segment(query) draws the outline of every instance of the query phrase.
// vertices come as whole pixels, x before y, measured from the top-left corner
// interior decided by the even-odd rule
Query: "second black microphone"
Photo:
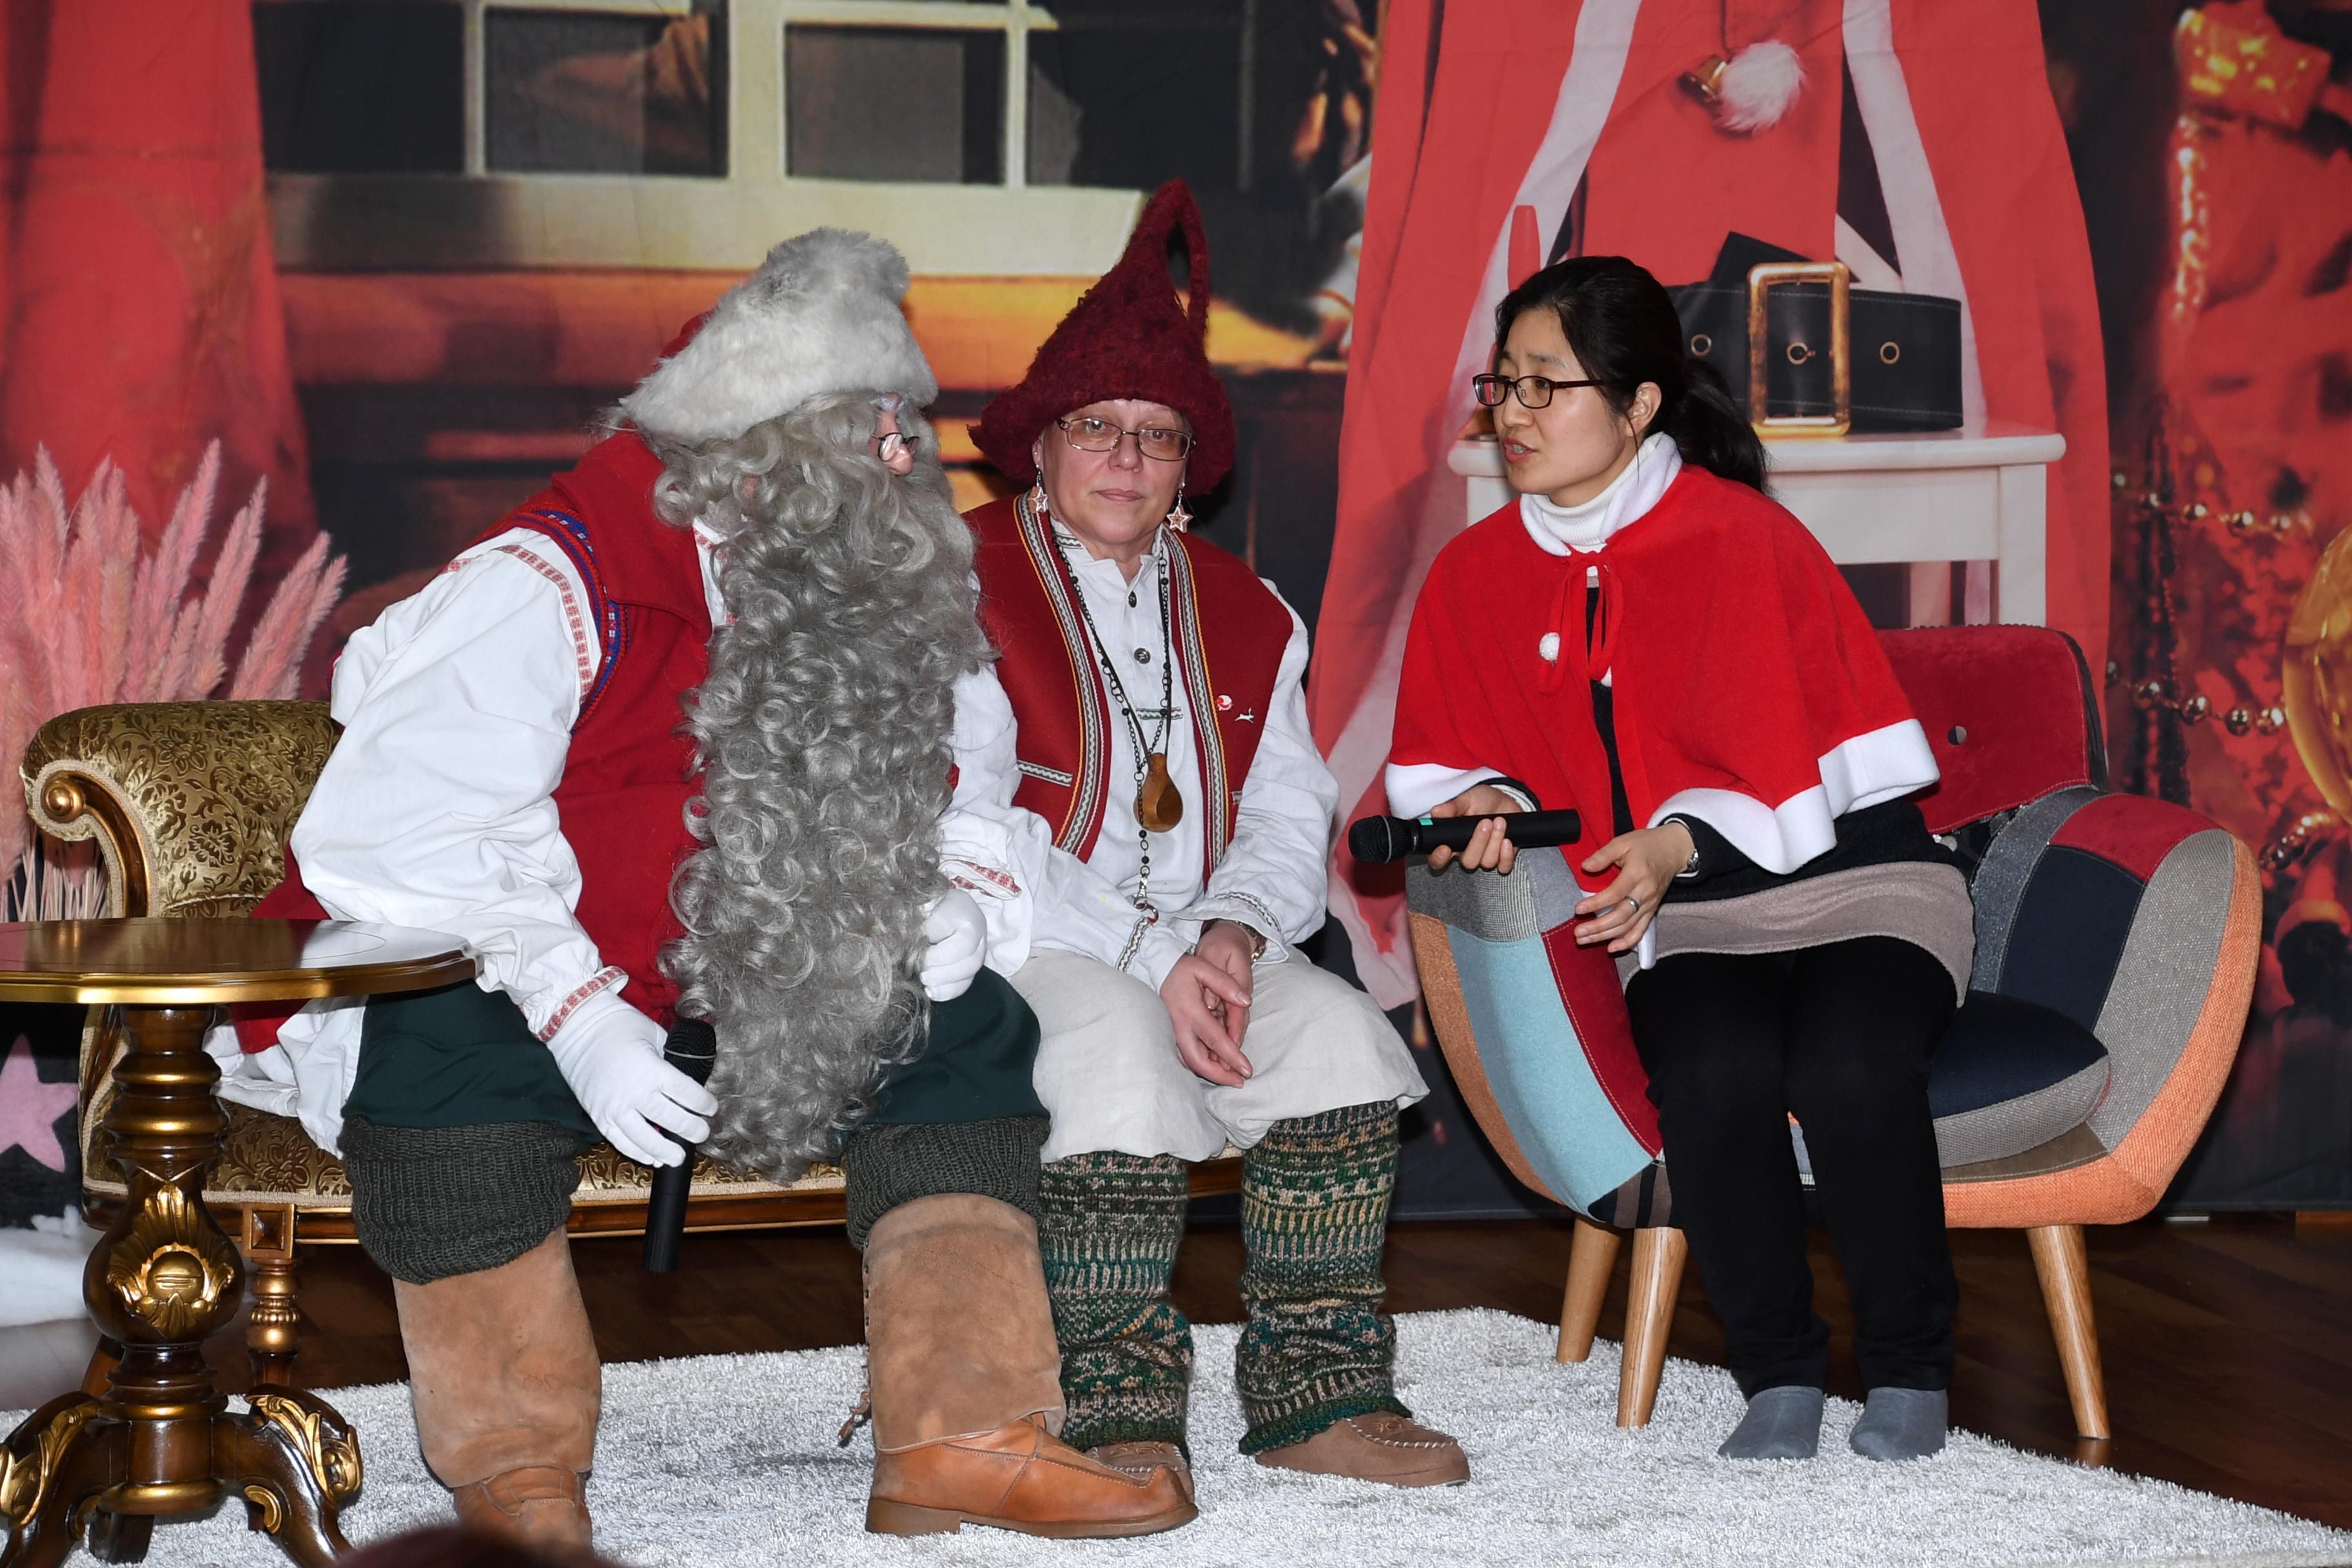
[[[1486,816],[1469,816],[1437,819],[1372,816],[1358,820],[1349,829],[1349,847],[1352,858],[1365,864],[1383,864],[1430,852],[1436,847],[1464,848]],[[1554,847],[1575,842],[1581,835],[1580,815],[1573,809],[1495,814],[1505,824],[1507,836],[1515,848]]]
[[[686,1144],[680,1163],[654,1168],[643,1243],[642,1264],[648,1273],[670,1273],[676,1268],[698,1146]],[[714,1026],[706,1020],[679,1017],[674,1023],[666,1040],[665,1059],[698,1084],[707,1084],[715,1065],[716,1043]]]

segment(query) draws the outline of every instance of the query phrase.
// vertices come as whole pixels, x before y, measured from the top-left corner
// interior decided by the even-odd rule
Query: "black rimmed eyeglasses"
[[[1175,461],[1186,457],[1192,443],[1192,435],[1181,429],[1150,425],[1131,430],[1096,416],[1070,416],[1054,421],[1073,448],[1097,453],[1114,452],[1125,437],[1133,435],[1141,456],[1162,461]]]
[[[1532,410],[1548,407],[1556,391],[1597,386],[1599,383],[1591,379],[1558,379],[1530,374],[1513,378],[1493,374],[1484,374],[1472,376],[1474,394],[1479,405],[1488,407],[1499,406],[1507,393],[1515,395],[1522,405]]]

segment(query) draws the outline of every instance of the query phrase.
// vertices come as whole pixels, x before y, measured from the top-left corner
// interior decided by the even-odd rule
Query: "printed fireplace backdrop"
[[[927,6],[814,0],[18,0],[1,9],[0,482],[51,457],[71,498],[109,461],[152,549],[217,441],[216,491],[241,506],[264,479],[248,617],[322,532],[350,574],[303,675],[318,694],[333,648],[587,446],[590,423],[647,369],[667,339],[781,238],[824,223],[879,233],[910,258],[910,315],[942,387],[937,420],[961,500],[993,490],[966,429],[1123,241],[1145,192],[1181,174],[1201,198],[1216,266],[1210,342],[1240,420],[1235,477],[1198,508],[1208,537],[1251,560],[1317,628],[1313,714],[1351,814],[1376,799],[1403,615],[1431,557],[1486,491],[1453,464],[1502,282],[1549,256],[1626,253],[1674,285],[1705,279],[1730,236],[1850,268],[1858,285],[1958,301],[1965,427],[2063,437],[2047,473],[2042,619],[2077,637],[2102,681],[2117,785],[2192,805],[2258,849],[2266,889],[2262,982],[2234,1079],[2168,1203],[2176,1208],[2352,1206],[2352,5],[2338,0],[2111,5],[2023,0],[984,0]],[[1393,887],[1341,863],[1318,961],[1360,978],[1416,1042],[1437,1094],[1409,1121],[1403,1211],[1507,1212],[1530,1203],[1492,1160],[1427,1046]],[[56,1208],[72,1029],[11,1024],[11,1080],[47,1095],[1,1135],[0,1218]],[[1981,563],[1886,561],[1848,568],[1873,619],[1890,626],[1980,618],[2023,587]],[[1762,45],[1786,46],[1793,95],[1745,121],[1685,79]],[[33,704],[9,668],[0,699]]]

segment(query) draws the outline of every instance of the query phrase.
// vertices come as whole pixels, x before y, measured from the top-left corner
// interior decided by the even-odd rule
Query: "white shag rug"
[[[83,1314],[82,1277],[91,1251],[102,1234],[81,1224],[78,1212],[70,1210],[59,1216],[36,1216],[29,1228],[0,1228],[0,1328],[79,1318]]]
[[[845,1450],[834,1438],[863,1381],[856,1349],[699,1358],[608,1366],[598,1467],[590,1492],[601,1552],[643,1568],[765,1568],[768,1564],[1181,1565],[1186,1568],[1353,1568],[1461,1563],[1661,1568],[1702,1564],[1829,1565],[2194,1564],[2285,1568],[2352,1563],[2352,1533],[2166,1483],[2081,1468],[1961,1433],[1937,1458],[1912,1465],[1873,1465],[1844,1447],[1858,1405],[1832,1400],[1818,1461],[1734,1464],[1712,1453],[1743,1407],[1728,1373],[1676,1360],[1667,1363],[1653,1425],[1632,1432],[1615,1427],[1618,1347],[1601,1341],[1583,1365],[1556,1365],[1550,1326],[1493,1310],[1400,1317],[1399,1392],[1419,1416],[1463,1439],[1475,1472],[1468,1486],[1408,1492],[1265,1469],[1234,1452],[1241,1429],[1231,1374],[1235,1327],[1200,1326],[1192,1428],[1202,1514],[1181,1531],[1125,1542],[1052,1542],[968,1526],[958,1535],[893,1541],[861,1530],[871,1447],[863,1434]],[[344,1522],[355,1543],[446,1517],[446,1501],[416,1457],[404,1386],[393,1384],[327,1392],[362,1433],[366,1489]],[[182,1568],[279,1568],[285,1560],[229,1506],[205,1520],[159,1524],[151,1560]]]

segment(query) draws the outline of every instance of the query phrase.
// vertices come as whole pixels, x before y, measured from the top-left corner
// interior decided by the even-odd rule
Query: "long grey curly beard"
[[[711,1019],[719,1038],[712,1089],[721,1102],[707,1148],[717,1158],[784,1180],[837,1152],[892,1068],[920,1052],[929,1012],[917,976],[925,910],[945,889],[935,829],[950,796],[954,683],[987,656],[977,616],[971,535],[953,508],[929,428],[908,410],[898,417],[918,455],[913,474],[895,477],[872,454],[874,394],[818,397],[728,442],[659,449],[667,466],[655,490],[656,510],[674,525],[699,523],[727,539],[719,585],[733,621],[714,634],[709,678],[687,700],[703,791],[688,811],[701,848],[678,871],[672,903],[688,934],[664,951],[664,970],[680,987],[680,1014]]]

